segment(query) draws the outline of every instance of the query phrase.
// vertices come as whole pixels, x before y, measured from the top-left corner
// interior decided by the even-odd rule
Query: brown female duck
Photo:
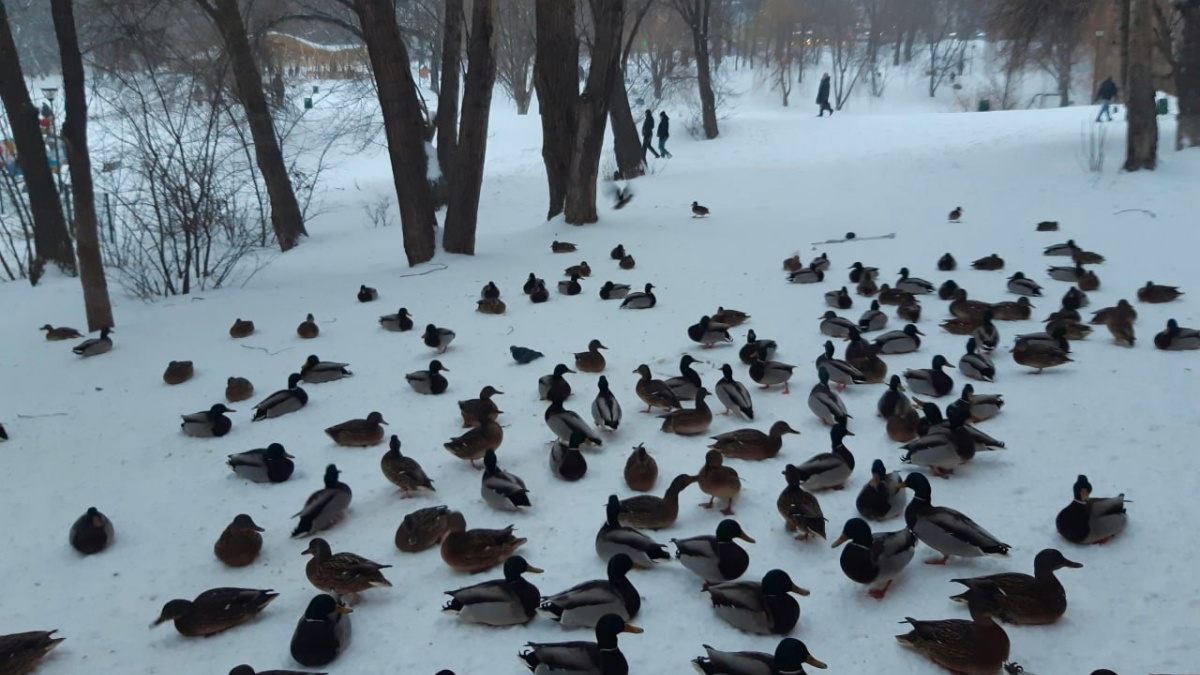
[[[479,427],[484,419],[495,421],[501,412],[491,397],[504,394],[490,385],[483,387],[478,398],[458,402],[463,421],[463,428]]]
[[[1021,625],[1040,625],[1056,622],[1067,610],[1066,591],[1054,573],[1061,568],[1081,568],[1082,564],[1068,560],[1056,549],[1048,548],[1039,552],[1034,559],[1034,576],[1021,573],[1005,573],[951,580],[967,587],[968,591],[950,598],[959,602],[967,602],[972,591],[991,595],[996,608],[995,615],[1006,623]]]
[[[401,453],[401,443],[397,435],[391,435],[389,449],[380,460],[382,474],[390,481],[400,489],[405,498],[410,497],[413,492],[426,491],[436,491],[432,484],[432,480],[428,478],[418,461]]]
[[[652,408],[660,408],[668,410],[681,410],[682,406],[671,388],[663,380],[653,379],[648,365],[642,364],[633,372],[640,375],[640,379],[636,385],[635,390],[639,398],[648,405],[645,412],[650,412]]]
[[[785,421],[776,421],[767,433],[751,428],[740,429],[711,437],[715,442],[708,447],[719,452],[725,457],[749,460],[762,460],[775,457],[781,451],[784,434],[800,434]]]
[[[737,471],[730,467],[723,466],[723,455],[715,450],[710,450],[706,453],[704,466],[700,470],[698,476],[698,483],[702,492],[710,496],[710,500],[706,503],[701,502],[700,507],[712,509],[715,501],[718,497],[726,501],[726,507],[720,511],[725,515],[733,515],[732,505],[741,488],[741,482]]]
[[[165,604],[159,616],[150,627],[173,621],[177,632],[188,637],[208,637],[251,620],[279,595],[271,590],[263,590],[223,587],[203,591],[193,600],[174,599]]]
[[[454,512],[444,505],[440,505],[416,510],[406,515],[397,529],[394,540],[396,548],[401,551],[411,553],[420,552],[439,544],[448,531],[450,516]]]
[[[496,451],[502,443],[504,434],[503,429],[499,424],[491,420],[484,419],[478,427],[472,428],[467,432],[444,443],[443,447],[456,457],[470,461],[472,468],[476,467],[475,462],[482,459],[488,450]]]
[[[382,442],[384,435],[383,425],[387,425],[380,412],[373,411],[364,419],[360,418],[351,420],[326,428],[325,433],[338,445],[348,447],[365,447],[377,445]]]
[[[946,620],[924,621],[906,617],[905,621],[913,626],[912,632],[895,637],[901,644],[923,654],[935,663],[954,672],[969,675],[991,675],[998,672],[1009,656],[1010,644],[1007,633],[993,620],[997,610],[991,596],[971,590],[966,593],[971,620]]]
[[[181,384],[191,379],[194,374],[194,366],[192,361],[171,361],[164,372],[163,377],[164,382],[169,385],[176,385]]]
[[[347,595],[356,601],[362,592],[375,587],[391,587],[392,585],[380,571],[393,566],[379,564],[353,553],[345,552],[333,553],[327,541],[319,537],[311,540],[309,545],[301,554],[313,556],[306,565],[306,575],[311,584],[319,590],[341,596]]]
[[[229,331],[230,336],[235,339],[248,337],[255,332],[255,326],[252,320],[244,320],[237,318],[231,327]]]
[[[650,495],[641,495],[628,498],[620,501],[620,521],[623,526],[650,529],[663,529],[673,525],[678,516],[679,506],[678,497],[683,490],[697,481],[697,477],[681,473],[675,477],[662,498]]]
[[[633,490],[643,492],[651,490],[655,485],[658,475],[658,467],[656,461],[645,448],[643,443],[635,446],[626,463],[624,470],[624,477],[627,484]]]
[[[250,398],[254,393],[254,388],[252,384],[248,379],[240,377],[230,377],[227,381],[227,386],[225,390],[225,397],[230,402],[239,402]]]
[[[214,545],[214,554],[221,562],[230,567],[243,567],[251,564],[256,560],[263,546],[263,540],[261,534],[264,530],[255,524],[248,514],[238,514],[224,530]]]
[[[703,386],[696,392],[695,407],[691,409],[675,410],[659,416],[663,420],[661,428],[662,431],[688,436],[704,434],[709,429],[713,416],[704,399],[710,394]]]
[[[785,477],[787,485],[777,499],[777,510],[783,518],[788,532],[798,532],[796,539],[807,540],[813,534],[826,539],[826,521],[817,498],[799,485],[804,478],[796,466],[789,464],[782,473]]]
[[[442,559],[448,566],[457,571],[472,574],[482,572],[501,564],[521,546],[526,543],[528,539],[513,537],[511,525],[503,529],[467,529],[465,519],[460,512],[451,511],[447,517],[447,531],[441,542],[440,550]]]
[[[297,332],[298,336],[303,339],[312,339],[319,336],[319,327],[315,321],[312,313],[308,313],[305,320],[297,326]]]
[[[603,372],[606,366],[606,360],[599,350],[608,348],[602,344],[599,340],[594,339],[589,342],[587,351],[583,352],[575,353],[575,365],[579,372],[596,373]]]

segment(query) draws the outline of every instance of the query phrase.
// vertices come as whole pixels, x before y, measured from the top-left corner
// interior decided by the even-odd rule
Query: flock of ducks
[[[716,616],[740,632],[781,637],[773,653],[720,650],[706,644],[692,665],[704,675],[799,674],[806,666],[825,668],[792,633],[800,621],[799,597],[810,595],[778,567],[747,581],[752,556],[739,544],[756,542],[732,516],[742,485],[739,463],[777,460],[787,436],[800,433],[785,421],[774,421],[766,432],[748,427],[710,436],[712,396],[734,418],[756,421],[753,396],[728,362],[720,366],[721,379],[706,384],[685,353],[676,377],[657,379],[645,363],[623,378],[649,413],[657,411],[663,433],[709,438],[702,465],[672,478],[662,495],[609,496],[595,539],[595,553],[608,564],[606,576],[546,595],[525,576],[542,572],[516,552],[527,540],[504,529],[468,528],[463,514],[446,506],[421,507],[405,516],[394,537],[399,552],[415,553],[437,547],[446,566],[465,575],[501,568],[498,578],[448,591],[444,610],[464,622],[489,626],[523,625],[541,616],[566,628],[591,629],[596,640],[527,644],[517,655],[532,672],[625,675],[632,669],[619,649],[618,636],[643,632],[631,623],[643,603],[630,575],[675,560],[696,577]],[[864,420],[852,418],[839,393],[850,387],[885,384],[876,408],[890,439],[902,444],[902,461],[916,468],[903,477],[876,458],[835,541],[843,574],[880,601],[913,559],[919,542],[939,554],[929,564],[944,564],[952,557],[1006,556],[1011,547],[958,509],[933,504],[930,475],[947,479],[977,454],[1005,446],[975,425],[1002,413],[1002,395],[976,393],[970,382],[959,388],[946,368],[985,384],[997,379],[993,356],[1003,339],[996,322],[1031,318],[1031,298],[1042,298],[1047,290],[1018,271],[1007,279],[1006,289],[1018,299],[992,303],[973,299],[952,280],[938,286],[901,269],[894,285],[878,283],[879,269],[855,262],[848,281],[871,306],[858,320],[838,315],[855,304],[847,286],[829,291],[816,330],[830,338],[814,361],[816,382],[807,395],[807,407],[829,430],[829,449],[798,463],[784,463],[777,509],[787,531],[803,542],[826,538],[826,519],[818,495],[848,487],[858,462],[845,441]],[[1023,670],[1009,661],[1011,641],[1001,624],[1051,624],[1067,611],[1066,593],[1055,572],[1083,566],[1050,547],[1033,558],[1033,575],[1013,572],[949,580],[966,588],[950,599],[965,604],[969,618],[922,620],[904,617],[911,629],[895,639],[942,667],[971,675]],[[350,642],[352,604],[364,593],[390,587],[386,565],[334,548],[318,534],[341,523],[354,495],[332,463],[325,468],[323,484],[300,507],[292,537],[308,538],[306,576],[317,592],[297,622],[289,650],[296,664],[319,668],[334,662]],[[580,481],[625,418],[601,340],[592,339],[584,350],[537,380],[546,425],[554,439],[546,456],[551,474],[565,482]],[[1069,256],[1073,265],[1049,267],[1048,277],[1074,284],[1040,333],[1018,335],[1009,352],[1015,362],[1038,372],[1071,363],[1071,343],[1104,324],[1118,344],[1134,347],[1137,312],[1128,301],[1094,312],[1086,325],[1079,312],[1100,280],[1090,268],[1104,259],[1070,241],[1044,249],[1047,256]],[[473,399],[458,401],[464,432],[443,444],[446,452],[480,469],[480,495],[488,507],[507,513],[534,506],[524,479],[503,467],[500,390],[489,384]],[[165,603],[154,625],[170,622],[184,637],[210,636],[251,621],[278,596],[273,590],[222,587]],[[1094,497],[1088,477],[1080,475],[1054,524],[1065,542],[1074,545],[1102,544],[1123,532],[1127,522],[1124,497]],[[891,374],[883,357],[922,350],[921,300],[935,296],[950,304],[942,329],[968,338],[956,366],[942,354],[931,355],[930,367]],[[253,405],[252,423],[303,411],[310,397],[300,384],[323,384],[353,376],[348,364],[311,357],[287,377],[287,385]],[[749,331],[736,356],[760,396],[774,387],[786,394],[800,367],[776,360],[777,343]],[[415,394],[437,396],[448,392],[454,330],[427,323],[420,341],[438,357],[404,379]],[[296,460],[279,442],[227,456],[229,470],[252,483],[278,483],[290,480]],[[221,438],[233,431],[230,404],[252,398],[255,387],[245,378],[231,377],[222,403],[182,416],[181,433],[198,438]],[[711,533],[661,542],[644,531],[670,529],[678,519],[680,494],[694,484],[723,515]],[[50,631],[0,636],[0,674],[29,673],[62,639]],[[262,530],[247,514],[236,515],[214,545],[214,556],[230,568],[252,565],[263,546]],[[379,470],[405,497],[436,490],[416,458],[402,454],[400,437],[390,434]],[[745,312],[720,307],[683,331],[701,350],[735,342],[731,330],[751,320]],[[83,556],[102,553],[114,539],[114,523],[93,506],[70,527],[69,544]],[[327,437],[342,447],[371,447],[385,443],[387,421],[380,412],[326,427]],[[658,483],[658,464],[642,443],[626,459],[623,476],[628,489],[647,494]],[[657,302],[650,283],[639,293],[609,280],[598,294],[626,309],[653,309]],[[803,266],[797,254],[782,263],[791,283],[818,283],[833,273],[824,253]],[[589,419],[565,406],[575,393],[568,374],[599,373]],[[1163,350],[1200,349],[1200,333],[1171,321],[1152,341]],[[593,269],[585,262],[566,268],[558,293],[577,296]],[[1135,293],[1139,303],[1170,303],[1182,294],[1177,288],[1149,283]],[[113,347],[110,328],[73,348],[81,358],[107,354]],[[504,313],[499,287],[490,282],[481,290],[478,312]],[[403,308],[378,320],[382,330],[415,331],[413,317]],[[192,362],[171,362],[162,378],[170,385],[184,384],[193,376]],[[534,304],[548,300],[546,283],[531,273],[523,289]],[[512,346],[512,359],[525,366],[544,356],[534,349]],[[254,334],[254,322],[237,319],[228,333],[235,340]],[[975,270],[1001,270],[1005,262],[993,254],[972,263]],[[47,340],[77,339],[78,331],[46,325]],[[889,332],[885,305],[894,306],[907,325]],[[632,269],[633,258],[619,245],[610,254],[622,269]],[[296,332],[312,340],[320,331],[310,313]],[[871,524],[902,519],[899,529],[873,532]],[[955,259],[949,253],[938,259],[938,270],[955,271]],[[357,300],[374,303],[379,292],[362,285]],[[576,245],[554,241],[553,253],[575,253]],[[240,664],[229,675],[253,675],[253,667]],[[934,401],[962,392],[943,409]],[[844,357],[838,359],[834,340],[845,341]],[[708,209],[693,203],[694,216],[708,216]]]

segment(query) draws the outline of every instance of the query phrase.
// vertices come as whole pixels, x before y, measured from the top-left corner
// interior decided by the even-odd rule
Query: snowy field
[[[798,430],[777,458],[761,462],[728,461],[744,479],[735,517],[753,538],[748,580],[778,566],[809,591],[795,635],[834,673],[930,673],[938,668],[893,640],[903,618],[967,618],[948,579],[1004,571],[1031,572],[1035,553],[1054,546],[1085,567],[1058,573],[1071,603],[1065,618],[1050,627],[1008,626],[1013,659],[1039,675],[1085,673],[1100,667],[1124,673],[1196,673],[1200,607],[1191,501],[1196,469],[1196,355],[1152,349],[1151,338],[1169,319],[1199,325],[1194,271],[1200,154],[1170,152],[1174,121],[1162,119],[1159,171],[1119,174],[1125,127],[1111,123],[1107,170],[1090,174],[1081,167],[1080,139],[1096,108],[949,115],[945,101],[814,119],[810,82],[794,92],[792,108],[779,108],[771,93],[748,93],[714,142],[691,141],[674,113],[673,159],[653,162],[653,175],[635,181],[633,204],[584,229],[546,221],[538,116],[517,117],[497,92],[475,258],[438,255],[436,265],[406,268],[398,228],[372,228],[361,207],[392,188],[384,154],[345,159],[331,186],[331,211],[309,225],[310,239],[239,287],[147,304],[117,293],[113,352],[81,361],[65,342],[46,342],[36,328],[45,323],[81,327],[83,312],[77,280],[53,278],[35,290],[19,283],[0,284],[0,418],[12,439],[0,446],[6,477],[0,508],[8,516],[0,575],[5,581],[3,633],[57,628],[66,639],[37,672],[222,675],[239,662],[261,669],[294,668],[287,643],[314,590],[304,576],[306,541],[289,539],[296,513],[332,462],[355,492],[348,517],[323,535],[336,551],[351,551],[385,564],[394,588],[369,591],[353,615],[354,643],[327,671],[359,675],[453,671],[463,675],[525,672],[515,657],[526,641],[592,640],[589,630],[568,631],[541,617],[524,627],[497,630],[468,625],[439,612],[449,590],[500,576],[500,569],[471,577],[450,571],[435,549],[408,555],[393,548],[394,529],[414,509],[443,503],[464,513],[469,527],[515,527],[529,541],[519,552],[546,573],[529,578],[545,595],[605,574],[592,546],[608,494],[631,495],[621,475],[631,447],[643,442],[659,463],[658,496],[674,474],[700,470],[707,442],[663,433],[655,417],[640,413],[632,370],[644,362],[665,379],[688,352],[711,389],[724,362],[753,390],[755,422],[717,416],[708,435],[785,420]],[[924,546],[881,602],[844,577],[828,541],[795,542],[775,509],[783,467],[829,449],[828,432],[805,405],[825,336],[817,332],[824,292],[847,284],[846,270],[855,260],[881,268],[880,282],[894,283],[901,267],[938,284],[951,277],[977,300],[1012,300],[1004,279],[1018,269],[1047,288],[1030,322],[1002,322],[995,384],[975,383],[979,393],[1003,393],[1005,411],[979,427],[1008,444],[933,485],[933,503],[961,509],[1014,548],[1008,558],[954,559],[946,568],[919,564],[933,552]],[[1015,334],[1035,332],[1070,285],[1048,279],[1042,247],[1070,239],[1107,257],[1088,312],[1129,298],[1148,280],[1180,286],[1189,294],[1169,305],[1137,305],[1137,348],[1116,347],[1104,328],[1073,346],[1075,362],[1034,377],[1006,353]],[[778,638],[741,634],[717,618],[696,577],[674,562],[631,575],[645,602],[635,622],[646,631],[620,639],[633,673],[684,673],[706,643],[723,650],[773,651]],[[576,484],[552,477],[537,380],[595,339],[609,346],[607,375],[626,412],[620,430],[589,456],[588,475]],[[455,401],[475,397],[487,383],[503,391],[501,466],[528,481],[533,507],[528,513],[497,513],[479,497],[479,473],[441,447],[462,431]],[[169,626],[147,629],[165,602],[219,586],[273,589],[281,595],[258,619],[208,640],[182,638]],[[848,518],[874,458],[906,471],[875,410],[882,384],[845,391],[855,435],[846,440],[858,463],[845,491],[819,493],[832,541]],[[384,448],[335,447],[321,429],[378,410],[437,484],[437,493],[404,500],[378,470]],[[1132,501],[1128,531],[1104,547],[1073,547],[1055,533],[1054,520],[1080,473],[1088,475],[1099,497],[1123,492]],[[280,388],[309,354],[350,363],[352,379],[305,387],[311,401],[296,414],[251,424],[251,404]],[[776,359],[797,365],[791,395],[755,389],[736,354],[749,328],[781,345]],[[219,440],[184,437],[177,417],[220,402],[227,376],[252,379],[256,397],[236,405],[233,432]],[[928,336],[917,353],[887,358],[890,374],[927,366],[937,353],[956,364],[966,340],[940,330],[947,303],[928,297],[918,326]],[[276,442],[298,458],[295,476],[279,485],[252,484],[230,473],[225,456]],[[238,512],[266,528],[264,554],[250,567],[229,570],[213,558],[212,543]],[[459,336],[442,359],[451,385],[444,396],[418,396],[403,379],[437,356],[418,339],[427,322],[454,329]],[[113,518],[118,540],[101,555],[83,558],[67,546],[67,528],[91,505]],[[752,314],[731,345],[701,351],[684,330],[720,305]],[[530,271],[554,285],[565,267],[585,260],[594,268],[582,294],[533,305],[520,292]],[[694,486],[683,492],[677,524],[652,535],[658,540],[712,533],[722,515],[695,506],[706,497]],[[657,308],[625,312],[596,296],[602,282],[656,285]],[[795,251],[805,261],[827,252],[833,267],[822,285],[788,285],[779,263]],[[477,314],[474,301],[487,281],[498,283],[509,310],[503,317]],[[575,393],[566,406],[588,417],[597,375],[568,375]],[[168,360],[193,359],[197,377],[175,388],[160,379]],[[382,331],[376,318],[408,307],[419,329],[401,334]],[[994,252],[1008,261],[1003,272],[972,271],[969,262]],[[514,365],[509,345],[532,347],[547,355],[530,366]],[[301,342],[294,329],[311,311],[322,328],[319,339]],[[254,319],[258,333],[233,341],[226,331],[237,317]],[[638,260],[635,270],[621,271],[607,253],[620,243]],[[895,239],[813,246],[851,231],[862,237],[895,233]],[[354,297],[360,283],[379,288],[380,301],[361,305]],[[938,273],[934,264],[945,251],[958,258],[959,271]],[[551,254],[554,239],[577,243],[577,254]],[[870,303],[857,295],[845,316],[856,319]],[[708,219],[691,219],[693,199],[713,210]],[[1035,233],[1040,220],[1060,220],[1058,233]],[[966,211],[961,224],[947,224],[945,214],[958,205]],[[900,518],[874,529],[900,529]]]

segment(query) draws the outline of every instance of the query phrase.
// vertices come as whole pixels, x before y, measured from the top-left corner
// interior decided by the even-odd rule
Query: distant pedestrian
[[[665,145],[669,137],[669,118],[665,112],[660,112],[660,119],[657,134],[659,141],[659,152],[661,156],[669,158],[673,156],[666,150]]]
[[[642,130],[643,146],[642,148],[644,161],[647,152],[652,153],[657,159],[660,155],[652,148],[652,142],[655,124],[652,111],[647,110],[643,121]]]
[[[832,115],[834,111],[829,102],[830,88],[831,83],[829,73],[825,72],[820,80],[816,102],[820,107],[820,111],[818,117],[823,117],[826,110]]]
[[[1096,118],[1096,122],[1100,122],[1102,116],[1106,116],[1108,121],[1112,121],[1111,106],[1118,93],[1118,89],[1110,75],[1101,84],[1098,89],[1096,99],[1102,102],[1102,106]]]

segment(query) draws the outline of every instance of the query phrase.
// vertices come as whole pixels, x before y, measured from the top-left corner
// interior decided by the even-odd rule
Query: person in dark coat
[[[659,152],[662,157],[672,158],[671,153],[665,148],[665,144],[669,138],[669,118],[665,112],[660,112],[660,119],[657,134],[659,141]]]
[[[834,111],[829,102],[831,80],[829,73],[825,72],[820,80],[816,102],[820,107],[820,111],[818,117],[823,117],[826,110],[832,115]]]
[[[1098,89],[1096,99],[1102,102],[1102,106],[1096,118],[1096,122],[1100,122],[1102,116],[1107,116],[1107,121],[1112,121],[1111,109],[1111,105],[1117,96],[1118,89],[1110,75],[1101,84]]]
[[[643,160],[647,152],[652,153],[657,159],[660,155],[652,148],[652,142],[655,124],[652,112],[647,109],[642,126],[643,149]]]

